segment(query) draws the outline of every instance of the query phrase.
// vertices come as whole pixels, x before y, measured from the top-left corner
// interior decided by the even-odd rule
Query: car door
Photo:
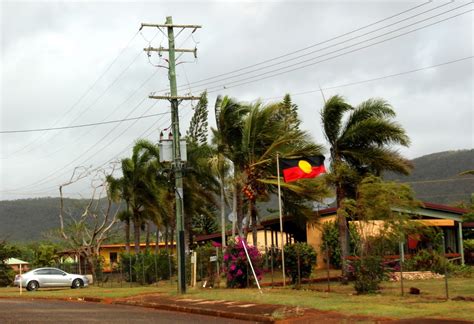
[[[68,286],[70,285],[69,280],[69,276],[66,275],[68,274],[58,269],[49,269],[48,274],[48,282],[49,280],[51,286],[57,287],[64,286]]]
[[[48,287],[50,283],[49,276],[49,269],[39,269],[41,270],[36,270],[34,273],[34,277],[33,275],[32,280],[34,280],[38,281],[40,287]]]

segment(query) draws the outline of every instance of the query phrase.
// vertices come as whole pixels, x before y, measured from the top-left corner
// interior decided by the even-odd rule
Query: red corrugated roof
[[[468,210],[460,208],[444,205],[426,202],[423,202],[425,208],[434,210],[445,211],[454,213],[462,215],[468,212]]]

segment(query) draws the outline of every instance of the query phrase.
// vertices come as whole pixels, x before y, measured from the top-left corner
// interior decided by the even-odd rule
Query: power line
[[[168,112],[164,113],[160,113],[135,117],[109,121],[92,123],[67,126],[51,128],[46,128],[32,129],[22,130],[0,131],[0,133],[4,134],[9,133],[19,133],[38,132],[51,131],[58,130],[71,129],[87,127],[117,123],[121,122],[128,121],[143,119],[154,117],[166,114],[168,114]]]
[[[146,78],[142,84],[137,88],[123,101],[114,108],[111,113],[105,117],[100,121],[104,121],[110,117],[115,113],[117,112],[117,109],[126,103],[141,89],[157,75],[158,70],[155,70],[150,76]],[[67,143],[69,144],[65,144],[62,148],[57,149],[54,153],[48,155],[50,156],[62,150],[67,146],[71,144],[72,143]],[[4,157],[0,158],[1,159],[6,159],[10,158],[12,155],[11,153],[8,157]],[[81,139],[83,135],[86,135],[84,133],[79,136],[76,138]],[[34,149],[28,150],[30,151],[25,152],[25,154],[30,152]],[[68,126],[72,126],[70,123]],[[131,115],[129,113],[127,116]],[[0,132],[0,134],[5,132]],[[66,127],[63,128],[66,129]]]
[[[53,127],[63,120],[65,116],[69,114],[73,110],[74,110],[79,103],[87,96],[98,83],[117,61],[120,56],[125,52],[138,34],[138,30],[133,36],[127,43],[120,51],[117,55],[101,74],[99,76],[87,89],[71,107],[59,118],[55,121],[51,127]],[[39,136],[32,141],[13,153],[12,154],[18,153],[22,151],[26,148],[32,145],[42,138],[42,136]]]
[[[467,60],[472,59],[474,56],[469,56],[437,64],[415,69],[369,79],[363,80],[327,87],[320,89],[294,93],[289,93],[293,96],[301,95],[318,92],[321,90],[327,90],[344,87],[365,83],[370,82],[377,81],[389,78],[413,73],[425,70],[447,65]],[[122,119],[107,121],[76,125],[66,126],[51,128],[42,128],[22,130],[18,130],[0,131],[0,134],[19,133],[36,132],[51,131],[58,130],[79,128],[102,125],[105,125],[119,122],[128,121],[139,119],[144,119],[159,116],[168,113],[159,113],[155,114],[147,115],[142,116]],[[262,100],[266,100],[277,99],[282,96],[276,97],[263,98]]]
[[[398,38],[417,31],[440,23],[457,17],[469,13],[473,11],[472,9],[444,19],[406,32],[380,41],[357,48],[340,54],[335,55],[325,59],[308,64],[300,66],[297,65],[315,59],[308,60],[270,71],[246,78],[239,80],[233,81],[228,83],[207,88],[208,93],[212,93],[218,91],[252,83],[295,71],[324,62],[367,48]],[[355,45],[351,45],[344,48],[319,56],[320,57],[328,55],[353,46]],[[206,89],[206,88],[197,90],[197,91],[201,92]],[[286,69],[290,69],[286,71],[281,71]],[[278,72],[279,73],[270,74],[274,72]],[[216,89],[214,90],[208,90],[210,89]],[[251,80],[255,78],[258,79]]]
[[[368,79],[356,81],[351,82],[338,85],[330,86],[320,89],[304,91],[302,92],[290,93],[291,96],[297,96],[302,95],[319,92],[322,90],[328,90],[345,87],[366,83],[385,79],[400,76],[422,71],[425,70],[439,67],[460,62],[467,60],[472,59],[474,56],[465,57],[449,61],[433,65],[406,71],[396,73]],[[263,98],[260,100],[266,100],[279,99],[283,96],[272,97]]]
[[[111,158],[108,159],[93,169],[88,172],[94,172],[98,170],[116,159],[125,152],[129,149],[132,148],[136,140],[134,140],[122,150],[116,154]],[[147,137],[152,133],[149,131],[155,128],[162,118],[160,118],[137,137],[140,138]],[[16,194],[17,190],[29,188],[34,188],[42,184],[35,185],[31,185],[17,189],[5,190],[0,190],[0,192],[7,193]],[[43,192],[47,192],[57,188],[57,186],[50,186],[42,189]],[[160,129],[169,122],[167,121],[161,123],[157,128]],[[184,116],[185,117],[187,116],[192,112],[189,110]],[[30,193],[33,194],[39,192],[39,189]],[[26,191],[23,191],[22,195],[27,195]],[[61,173],[66,175],[66,172]],[[124,133],[122,133],[119,137]]]
[[[120,122],[110,130],[100,139],[94,144],[90,146],[86,151],[82,152],[80,156],[77,157],[68,163],[64,166],[56,170],[48,175],[33,183],[19,188],[20,189],[31,187],[36,187],[48,181],[51,177],[55,178],[60,177],[64,172],[58,176],[57,173],[62,171],[77,161],[85,154],[89,152],[93,149],[117,128],[121,123]],[[104,147],[97,152],[100,152],[115,141],[135,124],[139,120],[135,120],[132,124],[123,131],[120,135],[115,137]],[[135,108],[139,107],[147,98],[145,97]],[[156,105],[155,101],[146,111],[147,111]],[[86,161],[95,156],[95,153],[89,157],[84,160]],[[83,163],[78,163],[81,164]]]
[[[107,164],[113,161],[133,146],[136,140],[134,140],[122,150],[93,169],[89,172],[94,172],[105,166]],[[46,182],[42,180],[51,181],[47,179],[51,177],[51,173],[50,175],[32,184],[15,189],[5,190],[0,190],[0,192],[14,194],[20,190],[24,190],[30,188],[35,188]],[[151,133],[150,130],[153,130],[163,117],[162,115],[158,120],[154,123],[138,136],[138,138],[148,137]],[[51,186],[43,188],[43,191],[57,189],[57,186]],[[161,123],[157,128],[160,129],[169,122],[167,121]],[[180,116],[180,118],[188,116],[191,112],[189,109],[184,115],[185,116]],[[123,135],[124,132],[129,129],[132,125],[124,130],[116,139]],[[57,170],[61,171],[73,163],[69,163],[69,164],[62,168]],[[60,174],[60,176],[64,175],[71,171],[67,171]],[[155,102],[148,110],[152,108],[157,102]],[[30,194],[35,194],[39,189],[38,189]],[[187,103],[182,106],[187,107]],[[23,195],[26,195],[25,191],[23,191]],[[108,143],[105,147],[112,143]],[[135,121],[133,124],[137,122]]]
[[[474,181],[474,177],[467,177],[465,178],[458,178],[440,179],[427,180],[413,181],[406,182],[404,183],[415,184],[436,183],[446,182],[457,181]]]
[[[222,76],[226,76],[258,66],[262,65],[266,63],[290,56],[315,47],[346,36],[375,25],[388,20],[395,17],[399,16],[431,3],[431,1],[429,1],[390,16],[376,21],[367,25],[358,28],[340,35],[336,36],[320,42],[307,46],[303,48],[274,57],[263,61],[230,71],[202,79],[191,82],[188,86],[218,78]],[[183,85],[178,87],[179,89],[187,85]],[[167,88],[159,91],[167,91]]]
[[[203,83],[201,82],[194,82],[199,83],[199,87],[235,78],[263,70],[289,62],[293,62],[298,59],[347,43],[351,41],[377,32],[381,30],[401,23],[429,12],[440,8],[450,4],[451,3],[446,3],[397,21],[393,23],[380,27],[376,29],[353,37],[304,54],[302,54],[292,58],[288,58],[280,62],[278,62],[255,69],[251,71],[229,76],[213,81]],[[458,7],[441,13],[436,15],[399,28],[391,31],[387,33],[376,36],[351,45],[350,47],[375,39],[411,26],[433,18],[459,8],[466,5],[463,5]],[[290,66],[296,65],[314,60],[314,59],[334,53],[333,51],[322,55],[310,58],[310,59],[298,62]],[[335,52],[345,49],[346,47],[336,50]],[[329,41],[325,41],[318,44],[320,45]],[[297,51],[292,53],[297,53],[301,51]],[[352,33],[352,32],[344,34],[344,35]]]

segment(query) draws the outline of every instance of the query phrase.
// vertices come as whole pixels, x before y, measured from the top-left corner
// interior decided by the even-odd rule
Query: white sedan
[[[89,283],[87,276],[76,274],[70,274],[56,268],[38,268],[25,273],[21,275],[15,275],[14,286],[20,286],[20,279],[23,288],[24,286],[29,291],[33,291],[39,288],[64,287],[78,288],[87,287]]]

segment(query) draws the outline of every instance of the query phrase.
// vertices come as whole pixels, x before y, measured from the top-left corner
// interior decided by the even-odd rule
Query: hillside
[[[386,178],[410,183],[415,190],[417,198],[424,201],[445,204],[456,204],[461,201],[468,202],[472,193],[474,193],[474,176],[459,176],[460,172],[474,169],[474,150],[462,150],[437,153],[424,156],[413,160],[415,168],[411,176],[401,176],[387,175]],[[0,201],[0,239],[6,239],[16,241],[32,241],[42,239],[44,233],[59,227],[59,198],[39,198],[35,199],[26,199],[10,201]],[[79,212],[88,201],[85,200],[65,199],[66,210]],[[260,209],[262,214],[266,214],[265,208],[270,204],[262,204]],[[277,206],[274,200],[270,205]]]
[[[414,190],[418,199],[430,202],[444,204],[455,204],[459,202],[469,202],[472,193],[474,193],[474,175],[462,176],[458,174],[464,171],[474,169],[474,149],[470,150],[448,151],[426,155],[412,160],[415,168],[410,176],[400,176],[388,175],[386,178],[403,182],[408,182]]]
[[[60,198],[35,198],[33,199],[24,199],[8,201],[0,201],[0,240],[5,239],[9,241],[34,241],[43,239],[45,234],[50,231],[59,228],[59,224]],[[76,216],[82,211],[84,206],[88,203],[88,200],[70,199],[65,199],[64,204],[67,215]]]

